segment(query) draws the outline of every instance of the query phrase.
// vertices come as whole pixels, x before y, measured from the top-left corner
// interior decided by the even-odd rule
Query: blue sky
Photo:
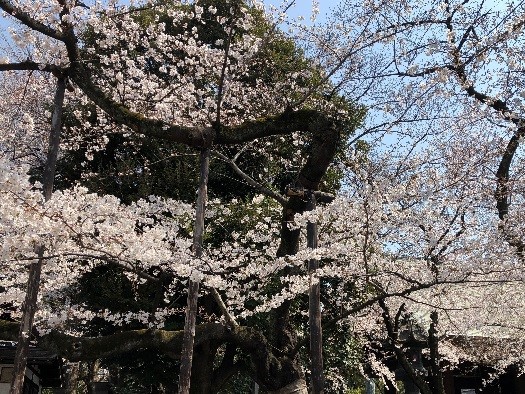
[[[312,9],[312,0],[295,0],[294,5],[290,10],[290,15],[295,16],[299,15],[304,16],[307,20],[310,17]],[[329,14],[331,9],[335,7],[341,0],[318,0],[317,2],[320,10],[318,18],[321,21]],[[284,3],[289,3],[294,0],[263,0],[265,4],[270,5],[280,6]],[[129,0],[121,0],[121,4],[129,3]]]
[[[296,16],[300,15],[305,17],[305,19],[309,19],[311,15],[312,11],[312,0],[295,0],[294,6],[290,8],[289,14],[292,16]],[[339,4],[340,0],[318,0],[319,10],[318,21],[322,22],[331,11],[335,7]],[[271,4],[277,6],[283,3],[283,0],[264,0],[265,4]]]

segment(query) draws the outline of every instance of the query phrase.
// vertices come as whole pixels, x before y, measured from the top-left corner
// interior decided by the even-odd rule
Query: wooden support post
[[[195,333],[196,319],[198,307],[199,280],[190,280],[189,281],[187,302],[184,331],[181,358],[181,363],[179,379],[179,394],[189,394],[190,386],[194,339]],[[207,198],[207,188],[209,172],[210,152],[210,148],[205,148],[201,150],[200,159],[200,177],[197,201],[196,206],[196,213],[194,227],[193,246],[193,250],[195,258],[200,258],[203,253],[204,218]]]
[[[31,335],[33,327],[34,318],[37,308],[38,295],[44,255],[44,246],[40,245],[36,247],[37,258],[30,264],[28,281],[26,293],[22,309],[22,314],[18,339],[17,348],[15,353],[13,375],[11,386],[10,394],[22,394],[23,388]],[[57,159],[59,150],[62,121],[62,115],[63,105],[67,80],[65,76],[60,76],[57,80],[50,134],[48,152],[42,180],[44,196],[45,202],[51,198],[55,175]]]
[[[315,273],[319,266],[319,261],[314,258],[310,258],[308,266],[310,282],[309,287],[309,320],[310,342],[311,371],[312,381],[312,394],[318,394],[323,393],[324,389],[323,356],[322,353],[322,330],[321,319],[320,296],[320,281],[315,278]],[[317,222],[309,221],[307,225],[307,247],[313,250],[317,248],[318,238]],[[314,210],[316,206],[316,197],[313,191],[308,191],[304,194],[308,198],[307,209],[309,211]]]

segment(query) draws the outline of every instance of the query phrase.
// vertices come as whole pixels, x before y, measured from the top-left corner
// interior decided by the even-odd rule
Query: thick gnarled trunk
[[[269,391],[268,394],[308,394],[306,383],[303,378],[298,380],[278,390],[274,391]]]

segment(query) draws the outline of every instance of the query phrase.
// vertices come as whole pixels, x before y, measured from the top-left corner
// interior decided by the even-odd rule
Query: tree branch
[[[31,61],[27,60],[23,62],[10,63],[0,64],[0,71],[25,71],[23,70],[32,71],[36,71],[51,72],[55,74],[62,74],[64,71],[64,69],[58,66],[51,64],[41,64]]]
[[[45,35],[60,41],[65,41],[65,35],[36,20],[30,16],[27,12],[22,11],[13,5],[11,1],[5,0],[0,0],[0,8],[6,12],[26,26]]]
[[[383,299],[379,301],[379,305],[383,311],[382,315],[394,352],[399,363],[416,386],[420,389],[423,394],[432,394],[429,386],[421,376],[417,372],[413,366],[409,361],[405,353],[404,353],[395,339],[397,337],[397,333],[395,332],[391,317],[387,306]]]
[[[183,334],[183,330],[172,331],[153,329],[142,329],[121,332],[101,337],[80,337],[66,334],[55,331],[40,337],[37,341],[39,347],[54,352],[58,355],[72,361],[89,361],[121,354],[140,349],[153,349],[177,359],[180,355]],[[225,340],[228,331],[224,325],[217,323],[206,323],[198,326],[196,330],[195,345],[199,344],[212,339]],[[17,340],[17,331],[19,326],[18,322],[0,321],[0,339],[13,341]]]
[[[285,111],[280,114],[253,121],[249,121],[237,126],[221,126],[216,129],[212,126],[192,127],[176,125],[159,120],[146,117],[111,99],[102,89],[95,85],[91,79],[89,71],[80,62],[76,62],[71,65],[69,74],[71,79],[92,101],[109,115],[116,123],[124,125],[136,132],[147,136],[176,142],[195,147],[208,147],[213,144],[220,145],[238,144],[275,135],[285,135],[297,131],[309,131],[313,133],[321,132],[320,128],[329,124],[327,116],[316,111],[312,110]],[[333,133],[326,133],[332,138],[332,142],[337,143]]]
[[[212,151],[212,154],[227,163],[234,171],[237,174],[246,182],[255,189],[265,195],[274,199],[278,202],[283,206],[287,203],[287,199],[283,196],[278,193],[273,191],[257,182],[252,178],[241,170],[234,161],[221,153],[216,151]]]
[[[238,326],[238,324],[235,319],[230,312],[227,307],[218,291],[214,288],[210,288],[210,291],[215,301],[219,307],[220,310],[224,317],[228,327],[232,328]]]
[[[154,329],[143,329],[120,332],[108,336],[84,338],[53,331],[37,339],[38,346],[54,353],[70,361],[88,361],[120,355],[136,350],[147,349],[154,349],[175,359],[180,357],[183,335],[183,330],[173,331]],[[291,366],[292,360],[285,358],[277,358],[273,352],[273,348],[261,332],[253,328],[240,326],[229,328],[219,323],[204,323],[196,326],[195,341],[195,346],[212,340],[221,343],[228,343],[240,349],[250,356],[257,379],[267,390],[276,390],[301,378]],[[0,320],[0,339],[15,341],[17,337],[18,323]],[[275,375],[275,371],[289,371],[289,373]]]

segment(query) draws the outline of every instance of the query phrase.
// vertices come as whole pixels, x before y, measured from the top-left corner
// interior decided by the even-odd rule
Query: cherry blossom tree
[[[303,348],[308,344],[306,295],[310,286],[321,298],[324,349],[350,339],[364,349],[357,363],[363,373],[394,381],[395,377],[375,351],[378,344],[390,343],[397,358],[406,365],[406,354],[396,333],[402,316],[408,315],[429,332],[435,382],[430,386],[407,367],[422,392],[439,391],[440,358],[454,364],[471,356],[449,339],[465,335],[506,336],[514,339],[514,350],[504,354],[498,367],[522,363],[523,297],[521,158],[517,150],[522,132],[520,63],[521,3],[498,7],[476,2],[444,2],[423,7],[407,2],[346,1],[327,30],[287,21],[306,54],[284,62],[273,48],[291,45],[277,29],[285,14],[264,14],[257,4],[240,2],[146,2],[133,5],[48,1],[0,1],[0,6],[12,25],[3,45],[2,90],[14,100],[2,100],[2,125],[14,131],[1,137],[1,219],[4,310],[18,321],[29,263],[40,257],[43,267],[36,323],[38,343],[71,361],[91,361],[146,348],[180,359],[184,330],[167,328],[181,308],[173,308],[182,288],[200,283],[201,300],[206,292],[213,295],[213,306],[201,305],[196,322],[191,392],[217,392],[240,370],[272,393],[306,392],[306,382],[311,379]],[[204,175],[210,155],[228,165],[233,173],[256,191],[241,201],[220,197],[201,211],[207,234],[220,234],[202,245],[192,227],[193,203],[154,195],[123,202],[100,188],[98,194],[79,184],[58,189],[47,202],[29,169],[42,164],[50,122],[51,82],[57,76],[67,76],[65,103],[70,119],[62,149],[75,153],[88,137],[93,141],[83,152],[91,163],[118,132],[123,144],[152,140],[185,145],[185,152],[203,152]],[[154,308],[117,312],[64,301],[68,291],[106,263],[137,283],[153,283],[156,289]],[[326,392],[348,389],[344,365],[325,358]],[[92,338],[79,324],[97,318],[126,329]],[[259,168],[247,171],[241,158],[256,151],[267,158]],[[2,337],[16,340],[17,322],[2,322]],[[338,187],[321,190],[332,174]],[[361,126],[363,111],[354,102],[367,106],[369,115]],[[282,186],[278,179],[283,173],[292,174]],[[135,172],[150,171],[145,164],[136,166]],[[98,178],[86,170],[82,180]],[[130,329],[130,322],[140,322],[141,329]],[[271,70],[286,70],[275,76]]]
[[[0,6],[16,23],[10,31],[11,39],[5,42],[5,50],[11,55],[0,68],[15,75],[22,71],[67,75],[71,89],[70,102],[91,100],[98,108],[96,129],[106,132],[117,124],[127,132],[184,144],[206,150],[213,146],[239,144],[270,136],[306,132],[311,135],[309,157],[291,157],[290,163],[300,167],[294,188],[316,190],[335,153],[341,131],[334,124],[335,119],[349,117],[336,106],[296,83],[313,69],[306,61],[300,73],[270,82],[247,77],[250,69],[266,59],[257,57],[272,35],[259,37],[248,33],[256,11],[240,2],[231,2],[230,17],[221,16],[213,5],[145,4],[166,15],[171,25],[182,25],[182,31],[166,33],[166,22],[157,20],[142,30],[134,16],[136,10],[114,4],[106,9],[97,4],[91,6],[62,1],[43,4],[4,1]],[[30,261],[35,257],[28,250],[37,242],[46,253],[39,258],[46,261],[46,276],[40,285],[44,289],[52,289],[56,280],[63,286],[102,261],[108,261],[146,280],[159,281],[156,275],[147,274],[148,268],[165,269],[178,280],[203,281],[216,298],[227,321],[230,315],[216,288],[227,289],[228,277],[212,266],[223,265],[222,251],[214,256],[192,258],[187,240],[179,235],[188,214],[187,207],[176,202],[153,198],[126,207],[110,196],[97,196],[80,187],[58,192],[40,208],[34,201],[40,198],[19,164],[6,162],[10,175],[19,181],[17,185],[8,177],[2,190],[22,209],[40,217],[40,223],[29,230],[26,220],[20,220],[18,229],[8,214],[5,236],[15,241],[17,235],[25,239],[5,249],[7,261]],[[197,328],[197,344],[201,335],[222,343],[233,334],[233,344],[252,353],[256,380],[270,389],[304,387],[303,373],[296,360],[296,353],[282,350],[274,354],[268,341],[261,333],[248,327],[230,326],[228,331],[221,323],[208,323]],[[299,195],[282,196],[241,171],[233,160],[218,150],[217,155],[228,163],[245,181],[283,206],[284,214],[280,248],[269,250],[263,261],[296,253],[300,232],[288,229],[286,223],[305,207]],[[293,341],[288,315],[289,305],[287,300],[276,313],[278,321],[275,337],[292,351]],[[208,22],[223,30],[225,38],[210,43],[199,39],[199,29],[206,34]],[[43,334],[46,326],[60,325],[60,318],[45,318],[47,313],[44,307],[40,312]],[[193,379],[201,385],[195,391],[210,390],[213,383],[209,376]],[[84,260],[84,268],[76,271],[67,268],[75,258]],[[18,284],[6,281],[10,289],[20,288],[25,277],[17,275]],[[96,33],[97,40],[92,47],[83,38]],[[58,274],[61,270],[72,273],[66,281]],[[11,307],[17,311],[18,297],[12,296]],[[268,279],[276,274],[274,268],[268,271]],[[81,110],[73,114],[82,120]],[[47,266],[57,268],[52,275]],[[171,219],[158,219],[170,213]],[[230,252],[242,256],[234,247]],[[284,260],[277,264],[285,270]],[[189,22],[195,25],[190,29],[185,28]],[[175,52],[165,52],[167,45]],[[326,80],[316,87],[323,89]],[[234,267],[243,261],[234,261]],[[24,51],[31,55],[23,58]]]
[[[413,223],[404,212],[401,221],[383,233],[391,235],[400,230],[397,240],[389,239],[382,245],[390,257],[398,255],[406,266],[412,258],[426,263],[437,278],[450,269],[464,276],[463,284],[456,286],[433,286],[423,292],[412,292],[407,303],[392,297],[385,301],[381,314],[391,316],[385,322],[390,325],[400,306],[413,308],[412,313],[425,314],[428,327],[431,308],[440,312],[441,335],[478,335],[513,338],[516,347],[520,349],[523,324],[515,313],[523,304],[522,281],[522,237],[521,154],[519,150],[522,121],[521,108],[522,18],[523,2],[441,1],[422,5],[417,2],[370,1],[363,4],[345,1],[323,34],[318,36],[320,58],[327,64],[345,63],[335,75],[339,82],[367,104],[369,109],[368,127],[382,132],[385,137],[378,148],[382,155],[387,154],[394,178],[409,186],[425,172],[425,180],[416,187],[419,191],[404,197],[400,207],[416,207],[425,216]],[[360,54],[367,67],[356,68],[346,57],[355,53],[356,36],[367,37],[370,46],[360,48]],[[406,288],[413,279],[422,284],[423,267],[416,264],[410,274],[403,274]],[[383,163],[362,181],[368,187],[375,187],[377,176],[387,166]],[[522,362],[511,352],[501,354],[500,365]],[[508,299],[499,305],[497,314],[491,305],[501,297]],[[450,342],[443,351],[453,360]],[[437,189],[431,189],[437,179],[446,183]],[[439,203],[441,192],[452,193]],[[439,225],[430,218],[446,220]],[[405,225],[414,226],[409,230],[401,231]],[[430,214],[426,208],[441,210]],[[396,268],[399,277],[402,268]]]

